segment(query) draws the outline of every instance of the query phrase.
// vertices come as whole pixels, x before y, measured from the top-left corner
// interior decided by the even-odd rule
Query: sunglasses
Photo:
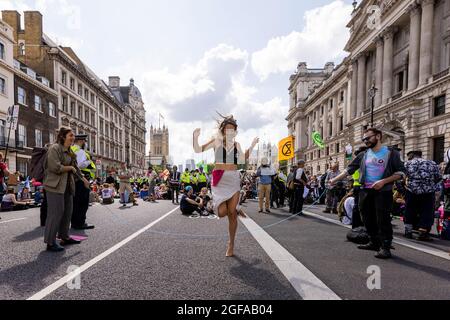
[[[362,139],[362,142],[366,142],[370,140],[372,138],[376,136],[377,135],[371,135],[373,136],[366,137]]]

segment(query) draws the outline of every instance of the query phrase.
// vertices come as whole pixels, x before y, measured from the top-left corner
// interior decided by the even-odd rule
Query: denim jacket
[[[388,160],[384,174],[382,179],[385,179],[394,175],[398,175],[404,178],[406,170],[403,162],[398,151],[393,149],[394,148],[388,147],[389,151]],[[353,175],[357,170],[360,170],[360,178],[359,182],[363,187],[365,185],[366,173],[366,166],[365,164],[366,160],[367,152],[361,152],[349,165],[346,170],[349,175]],[[393,183],[384,186],[380,191],[392,191],[393,187]]]

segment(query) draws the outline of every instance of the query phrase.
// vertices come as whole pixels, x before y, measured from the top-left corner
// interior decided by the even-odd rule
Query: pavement
[[[170,202],[161,201],[155,204],[139,202],[139,207],[120,208],[118,203],[109,206],[95,205],[89,208],[88,222],[95,225],[97,229],[72,234],[88,237],[81,245],[68,247],[64,253],[46,253],[43,241],[43,228],[39,227],[39,209],[18,212],[0,213],[0,299],[9,300],[39,299],[50,300],[223,300],[382,299],[450,299],[450,243],[437,239],[430,244],[402,239],[400,225],[396,230],[399,244],[395,244],[394,259],[386,261],[375,259],[372,252],[362,252],[344,239],[348,229],[337,221],[335,216],[321,213],[322,207],[307,207],[304,216],[291,216],[285,209],[273,210],[271,214],[258,214],[257,202],[251,201],[245,205],[249,218],[240,222],[234,258],[225,258],[228,224],[226,219],[193,218],[182,216],[178,208]]]

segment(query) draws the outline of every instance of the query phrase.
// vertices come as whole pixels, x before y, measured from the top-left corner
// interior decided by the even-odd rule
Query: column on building
[[[335,137],[337,136],[338,132],[338,112],[339,108],[338,106],[340,99],[340,90],[338,90],[334,96],[334,101],[332,113],[332,120],[333,124],[332,129],[332,136]]]
[[[350,72],[347,78],[347,82],[345,86],[344,87],[344,99],[343,110],[343,114],[344,120],[343,118],[344,126],[344,130],[346,125],[347,125],[351,118],[350,114],[351,110],[351,105],[350,100],[351,102],[351,95],[350,97],[351,91],[351,77]]]
[[[358,72],[357,61],[352,62],[351,83],[351,90],[350,95],[351,99],[350,106],[350,114],[349,121],[351,121],[355,118],[357,110],[357,100],[358,76]]]
[[[308,117],[308,141],[307,145],[309,148],[312,144],[312,122],[313,118],[312,117],[312,113],[310,113]]]
[[[324,115],[323,120],[322,122],[324,126],[324,131],[323,129],[324,137],[322,138],[327,138],[333,133],[329,132],[329,111],[330,103],[331,99],[326,99],[328,100],[325,100],[324,111]]]
[[[358,69],[357,92],[357,112],[356,117],[362,116],[361,115],[363,110],[366,102],[367,91],[366,90],[366,64],[367,56],[365,53],[361,53],[358,57]]]
[[[375,85],[378,90],[376,95],[375,98],[375,106],[376,108],[381,106],[382,102],[383,72],[383,59],[384,49],[383,45],[384,45],[382,37],[378,37],[376,40],[376,60],[375,81]]]
[[[419,83],[419,76],[420,54],[420,48],[421,26],[421,13],[420,8],[417,3],[413,3],[409,8],[410,20],[410,31],[409,54],[409,68],[408,72],[409,76],[408,83],[408,90],[415,90]]]
[[[420,63],[419,84],[422,85],[426,84],[429,78],[432,74],[433,41],[434,11],[434,0],[421,0],[422,10],[421,24],[420,57]]]
[[[395,30],[393,28],[389,28],[385,31],[384,36],[384,44],[383,67],[383,81],[382,103],[386,104],[392,96],[393,88],[393,39]]]

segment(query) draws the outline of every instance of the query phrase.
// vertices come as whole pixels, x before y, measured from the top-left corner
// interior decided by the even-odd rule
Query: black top
[[[233,149],[228,152],[227,151],[223,145],[215,150],[215,161],[216,163],[229,164],[233,164],[238,165],[238,160],[239,156],[238,151],[236,144],[235,144]]]

